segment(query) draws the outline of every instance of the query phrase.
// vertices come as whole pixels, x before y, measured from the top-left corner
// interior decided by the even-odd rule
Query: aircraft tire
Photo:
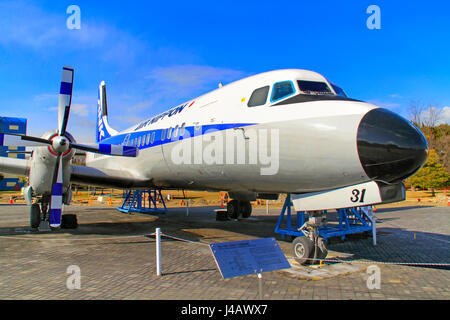
[[[304,236],[300,236],[300,237],[295,238],[292,244],[293,254],[294,257],[297,262],[302,265],[307,263],[314,249],[313,247],[313,243],[309,238]]]
[[[61,228],[66,229],[75,229],[78,227],[77,216],[74,214],[63,214],[61,220]]]
[[[241,209],[241,214],[243,218],[248,218],[251,216],[252,210],[252,206],[250,202],[246,201],[243,201],[239,203],[240,211]]]
[[[239,215],[239,208],[240,206],[238,201],[236,200],[231,200],[227,205],[227,212],[230,219],[237,219]]]
[[[40,224],[41,220],[41,212],[39,204],[35,203],[33,203],[30,208],[30,227],[34,229],[38,228]]]

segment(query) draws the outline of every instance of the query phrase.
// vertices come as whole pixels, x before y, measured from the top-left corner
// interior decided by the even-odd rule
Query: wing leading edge
[[[0,173],[2,173],[23,176],[28,176],[30,168],[30,164],[29,160],[15,158],[1,157],[0,158]]]
[[[71,183],[116,188],[125,188],[123,189],[142,187],[152,187],[154,183],[150,180],[137,178],[129,172],[124,170],[103,169],[101,170],[90,167],[71,165]],[[28,176],[29,174],[31,164],[30,160],[4,157],[0,157],[0,173],[22,176]]]
[[[104,187],[129,189],[130,188],[153,187],[153,180],[138,178],[131,173],[125,170],[103,169],[99,169],[91,167],[72,165],[71,168],[71,177],[70,179],[72,183],[87,185],[92,185]]]

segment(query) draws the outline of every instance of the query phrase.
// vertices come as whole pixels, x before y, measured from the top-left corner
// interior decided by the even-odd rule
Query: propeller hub
[[[68,151],[70,146],[69,143],[69,142],[66,137],[62,136],[57,136],[52,139],[52,146],[53,150],[59,154],[62,154]]]

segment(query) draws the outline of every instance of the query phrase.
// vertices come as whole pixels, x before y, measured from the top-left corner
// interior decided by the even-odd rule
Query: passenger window
[[[250,98],[248,103],[248,107],[252,107],[256,106],[263,105],[266,103],[269,90],[269,86],[264,86],[266,87],[257,88],[259,89],[254,90]]]
[[[172,134],[172,129],[170,126],[167,133],[167,138],[170,139]]]
[[[179,127],[180,126],[176,125],[173,132],[173,138],[176,138],[178,134],[178,131]]]
[[[294,93],[294,87],[292,81],[285,81],[283,82],[275,83],[273,89],[272,93],[271,102],[274,102],[281,99],[291,95]]]
[[[185,128],[185,124],[184,122],[180,128],[179,134],[180,136],[184,136]]]
[[[150,133],[148,133],[147,136],[146,141],[146,145],[149,145],[150,137]]]
[[[161,141],[165,140],[165,137],[166,129],[162,129],[161,134]]]
[[[153,144],[154,143],[155,133],[156,132],[152,132],[151,137],[151,144]]]

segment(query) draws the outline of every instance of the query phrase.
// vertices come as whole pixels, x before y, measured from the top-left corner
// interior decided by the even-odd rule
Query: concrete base
[[[51,231],[51,229],[48,221],[41,221],[40,226],[39,224],[38,230],[42,232],[47,231]]]
[[[289,263],[291,264],[291,268],[283,270],[283,271],[296,278],[311,280],[320,280],[346,274],[362,271],[366,269],[367,265],[355,263],[348,263],[324,264],[321,268],[317,265],[311,266],[303,266],[299,264],[293,259],[288,259]]]

